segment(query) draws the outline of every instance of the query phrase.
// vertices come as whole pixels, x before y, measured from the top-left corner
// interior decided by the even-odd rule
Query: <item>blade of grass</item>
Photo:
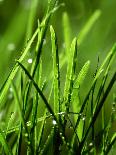
[[[73,112],[79,113],[81,107],[79,99],[79,93],[80,87],[82,84],[88,71],[90,65],[90,61],[87,61],[84,65],[79,73],[78,77],[77,78],[74,82],[72,94],[71,99],[72,104]],[[82,119],[79,125],[77,130],[77,134],[79,138],[80,141],[82,138],[83,125],[83,121]],[[77,116],[75,115],[74,115],[74,120],[75,124],[77,120]]]
[[[85,25],[80,32],[78,36],[78,45],[80,45],[83,41],[89,32],[96,21],[97,21],[101,14],[101,11],[100,10],[96,10],[89,19]]]
[[[71,92],[72,82],[74,77],[73,72],[74,74],[74,70],[75,64],[74,66],[75,62],[75,59],[77,55],[77,41],[75,37],[72,42],[70,50],[70,55],[69,53],[70,57],[68,61],[70,62],[68,62],[67,71],[65,84],[64,91],[64,99],[63,108],[62,110],[64,111],[66,109],[68,113],[69,109],[70,102]]]
[[[54,113],[59,113],[61,111],[60,104],[60,78],[59,63],[58,48],[56,35],[54,30],[52,26],[50,26],[51,36],[52,47],[53,61],[53,65],[54,79]]]

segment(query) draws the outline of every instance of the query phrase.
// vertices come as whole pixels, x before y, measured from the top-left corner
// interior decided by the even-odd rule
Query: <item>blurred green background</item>
[[[96,9],[100,9],[102,13],[100,17],[96,22],[89,33],[84,40],[79,49],[78,55],[79,59],[79,67],[88,59],[92,60],[91,61],[91,71],[93,72],[97,63],[97,57],[100,56],[100,63],[103,60],[111,47],[116,40],[116,17],[115,19],[116,11],[116,0],[63,0],[65,1],[60,0],[59,2],[64,2],[65,6],[61,8],[56,12],[51,21],[55,28],[58,36],[59,45],[62,49],[63,44],[62,19],[62,14],[65,10],[69,16],[72,33],[72,38],[76,36],[78,37],[79,32],[82,28],[86,22]],[[0,88],[8,75],[16,59],[20,54],[23,50],[26,43],[31,36],[33,32],[37,25],[37,19],[41,20],[43,17],[46,10],[47,0],[38,0],[38,7],[34,8],[31,3],[31,0],[0,0]],[[29,28],[29,20],[31,16],[30,10],[35,9],[34,17],[32,20],[33,24],[32,25],[32,31],[28,33],[27,32]],[[51,42],[48,39],[48,43],[46,46]]]

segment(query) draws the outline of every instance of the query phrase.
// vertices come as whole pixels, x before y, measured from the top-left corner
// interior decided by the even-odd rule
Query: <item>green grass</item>
[[[86,61],[81,70],[77,73],[79,61],[78,54],[78,49],[86,37],[93,26],[99,19],[101,12],[100,10],[95,11],[80,32],[77,38],[76,37],[71,41],[71,29],[68,14],[65,12],[62,16],[63,33],[65,44],[65,54],[61,53],[59,48],[57,34],[52,25],[50,27],[50,20],[59,8],[65,6],[62,4],[58,4],[57,1],[48,0],[48,7],[45,16],[41,22],[38,21],[38,26],[32,36],[33,19],[35,16],[36,9],[38,4],[36,0],[32,2],[32,7],[29,15],[26,39],[29,37],[30,39],[27,43],[25,48],[18,60],[15,61],[15,64],[0,90],[0,102],[1,114],[0,119],[1,123],[0,132],[0,154],[13,155],[21,155],[25,154],[30,155],[60,154],[63,155],[67,154],[71,155],[76,154],[82,155],[91,154],[98,155],[96,154],[104,155],[108,154],[112,151],[115,151],[116,134],[112,129],[113,124],[115,124],[116,118],[115,107],[116,109],[116,93],[110,101],[112,105],[110,113],[108,116],[108,121],[104,121],[107,114],[107,109],[105,109],[108,97],[112,95],[112,90],[115,85],[116,79],[116,71],[109,76],[112,65],[115,59],[116,51],[116,44],[114,44],[112,48],[108,53],[101,65],[96,67],[94,76],[89,85],[89,89],[84,97],[83,93],[86,89],[82,91],[86,79],[89,73],[89,69],[91,65],[90,60]],[[51,34],[50,40],[52,60],[52,66],[49,70],[49,74],[47,77],[43,77],[45,68],[43,66],[49,63],[44,64],[44,41],[46,38],[48,33]],[[66,77],[64,81],[64,86],[61,85],[61,71],[64,66],[66,67]],[[28,54],[33,52],[33,60],[30,64],[26,62]],[[101,142],[98,142],[97,138],[98,136]],[[97,126],[99,123],[99,129]],[[80,96],[84,98],[83,100]]]

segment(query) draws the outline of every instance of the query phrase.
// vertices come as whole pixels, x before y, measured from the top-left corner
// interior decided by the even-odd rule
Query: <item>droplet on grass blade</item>
[[[54,120],[52,121],[53,125],[56,125],[58,123]]]
[[[9,43],[7,47],[8,50],[10,51],[14,51],[16,47],[14,43]]]
[[[29,64],[32,64],[33,61],[32,58],[29,58],[28,61]]]

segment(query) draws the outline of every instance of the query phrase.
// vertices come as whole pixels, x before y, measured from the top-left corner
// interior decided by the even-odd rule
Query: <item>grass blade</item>
[[[80,45],[83,41],[91,29],[94,24],[100,16],[101,15],[101,11],[100,10],[96,10],[89,19],[85,25],[80,32],[78,36],[78,45]]]
[[[83,67],[82,67],[81,71],[80,71],[78,76],[74,83],[73,88],[71,99],[72,104],[73,112],[79,113],[81,107],[79,99],[79,93],[80,87],[82,84],[88,71],[90,65],[90,61],[87,61]],[[82,137],[82,133],[83,129],[82,130],[83,126],[83,119],[80,123],[80,125],[78,127],[77,131],[79,139],[80,141]],[[77,117],[78,116],[74,115],[74,120],[76,124],[77,118]]]
[[[61,108],[60,107],[60,79],[59,64],[59,60],[58,51],[57,40],[55,32],[52,26],[50,27],[51,35],[52,48],[53,60],[53,65],[54,79],[54,113],[56,113],[56,114],[60,112]]]
[[[75,37],[74,40],[72,42],[70,50],[70,55],[69,53],[70,57],[68,61],[70,62],[68,62],[67,71],[65,84],[64,91],[64,103],[63,103],[65,107],[63,107],[63,109],[64,111],[66,107],[67,113],[69,111],[69,107],[70,99],[71,91],[72,83],[74,76],[74,69],[75,65],[73,64],[75,64],[75,60],[77,55],[77,41]]]

